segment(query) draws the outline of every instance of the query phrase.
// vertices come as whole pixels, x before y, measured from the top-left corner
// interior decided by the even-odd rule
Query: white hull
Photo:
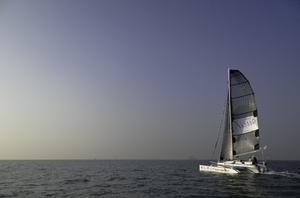
[[[266,171],[266,167],[264,163],[260,163],[256,165],[253,165],[251,161],[227,161],[223,162],[218,162],[217,165],[222,166],[233,168],[242,171],[246,171],[254,173],[262,173]]]
[[[239,171],[229,167],[227,167],[216,165],[199,165],[199,171],[204,172],[209,172],[222,173],[231,174],[235,174],[239,173]]]
[[[216,164],[210,165],[199,165],[199,171],[204,172],[210,172],[223,173],[234,174],[239,173],[244,171],[254,173],[262,173],[266,171],[266,166],[263,164],[265,163],[254,165],[250,162],[244,161],[246,162],[238,161],[226,161],[224,162],[217,162]]]

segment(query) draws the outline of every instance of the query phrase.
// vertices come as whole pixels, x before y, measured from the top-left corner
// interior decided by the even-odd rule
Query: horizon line
[[[0,159],[0,161],[216,161],[218,160],[206,159],[136,159],[132,158],[126,159],[108,159],[102,158],[104,159],[98,158],[84,158],[64,159],[60,159],[48,158],[50,159],[44,158],[46,159]],[[300,159],[267,159],[269,160],[264,160],[267,161],[300,161]]]

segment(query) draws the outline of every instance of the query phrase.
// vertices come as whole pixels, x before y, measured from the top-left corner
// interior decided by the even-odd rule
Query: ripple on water
[[[234,176],[215,174],[208,174],[200,173],[197,169],[199,162],[195,161],[44,161],[28,162],[0,161],[0,167],[2,168],[0,172],[0,197],[110,197],[122,197],[126,198],[137,197],[241,197],[239,196],[248,197],[300,197],[300,191],[299,162],[277,162],[280,167],[278,172],[274,171],[266,174],[257,175],[249,174]],[[274,162],[274,170],[278,170],[276,166],[276,162]]]
[[[118,176],[113,176],[109,178],[106,180],[110,182],[113,181],[123,181],[127,179],[126,177]]]
[[[78,178],[76,179],[70,179],[64,180],[64,184],[71,184],[86,183],[90,181],[90,180],[86,178]]]

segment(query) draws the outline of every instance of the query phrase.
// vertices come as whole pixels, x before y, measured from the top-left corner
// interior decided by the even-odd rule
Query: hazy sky
[[[295,0],[267,1],[195,1],[97,0],[10,1],[0,0],[0,159],[94,159],[185,159],[191,156],[200,159],[210,159],[218,132],[226,97],[227,66],[232,66],[242,71],[251,82],[255,92],[259,115],[259,122],[261,130],[262,145],[268,145],[267,159],[300,159],[299,129],[300,99],[300,2]]]

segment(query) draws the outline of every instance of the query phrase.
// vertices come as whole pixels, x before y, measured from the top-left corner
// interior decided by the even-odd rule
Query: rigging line
[[[224,105],[222,116],[222,117],[219,127],[217,138],[217,139],[214,146],[213,152],[211,156],[211,159],[213,159],[213,158],[215,154],[215,153],[218,143],[220,136],[221,130],[223,123],[225,113],[227,101],[226,99]]]

